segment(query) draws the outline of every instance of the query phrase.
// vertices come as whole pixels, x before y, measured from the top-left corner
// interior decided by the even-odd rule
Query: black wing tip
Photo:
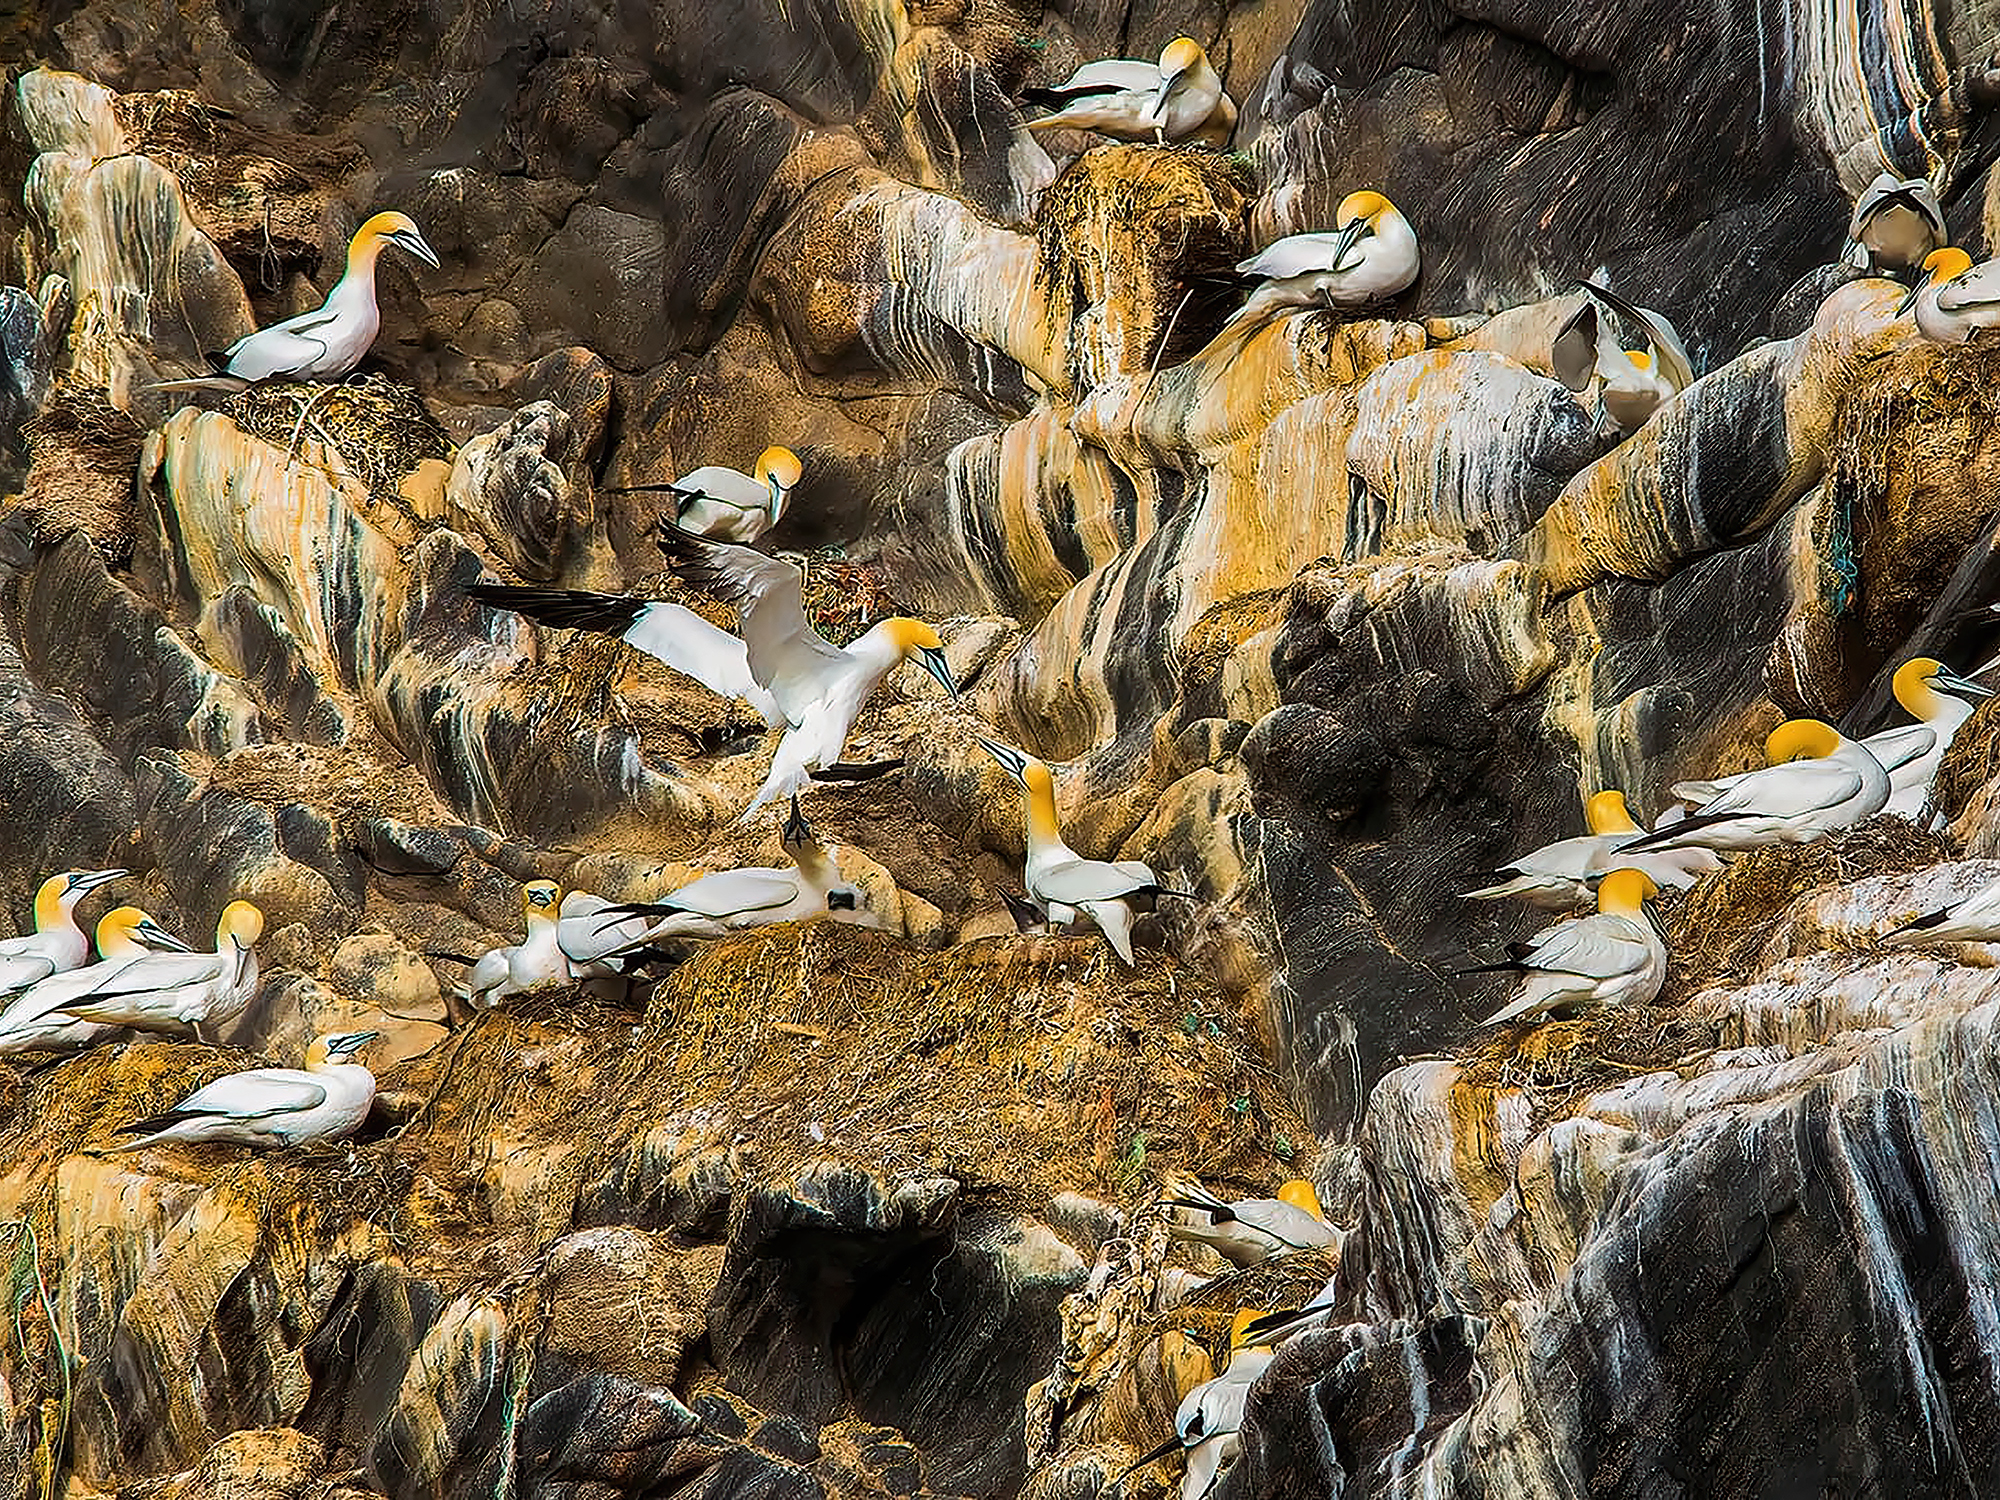
[[[630,628],[652,600],[588,591],[476,583],[466,586],[466,596],[476,602],[510,611],[558,628],[582,629],[617,635]]]
[[[174,1110],[135,1121],[118,1128],[116,1135],[138,1135],[152,1133],[193,1117],[193,1112]]]

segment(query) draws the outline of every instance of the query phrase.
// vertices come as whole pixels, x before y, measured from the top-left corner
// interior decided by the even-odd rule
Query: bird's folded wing
[[[1092,860],[1078,860],[1043,871],[1036,880],[1032,894],[1044,901],[1073,906],[1085,901],[1115,899],[1158,884],[1150,869],[1139,865],[1144,874],[1136,874],[1130,867]]]
[[[1274,279],[1281,279],[1310,272],[1330,270],[1332,258],[1341,236],[1329,233],[1309,233],[1288,236],[1275,242],[1256,255],[1238,263],[1236,269],[1240,273]]]
[[[224,356],[227,372],[240,378],[259,380],[290,374],[307,367],[327,353],[327,343],[323,335],[335,321],[335,315],[320,309],[275,324],[246,336],[228,349]]]
[[[0,995],[20,990],[56,974],[57,966],[53,959],[33,954],[0,957]]]
[[[1156,63],[1125,59],[1103,59],[1082,65],[1055,92],[1071,95],[1125,91],[1150,91],[1157,88],[1162,78]]]
[[[796,899],[800,888],[797,877],[772,869],[738,869],[705,876],[672,893],[661,904],[703,915],[719,918],[766,910],[782,906]]]
[[[774,694],[789,720],[796,723],[804,705],[814,699],[829,670],[849,665],[846,654],[816,633],[807,622],[802,601],[802,577],[795,566],[749,547],[702,538],[665,523],[661,524],[661,548],[683,573],[709,586],[718,596],[739,606],[742,639],[751,678]]]
[[[318,1108],[329,1096],[324,1085],[302,1069],[262,1069],[227,1075],[195,1091],[166,1114],[171,1117],[217,1115],[240,1119],[265,1118]]]
[[[1596,372],[1597,351],[1596,346],[1598,316],[1595,303],[1586,299],[1581,307],[1562,325],[1551,345],[1551,364],[1557,376],[1570,391],[1579,392],[1585,389]]]
[[[5,1011],[0,1013],[0,1035],[40,1020],[92,994],[98,986],[112,982],[122,971],[141,961],[139,955],[102,962],[51,976],[12,997]]]
[[[1792,762],[1749,773],[1697,810],[1695,816],[1737,815],[1748,816],[1797,817],[1838,806],[1859,794],[1864,780],[1859,772],[1830,760]]]
[[[753,477],[726,466],[704,466],[681,476],[672,483],[671,488],[691,497],[699,496],[744,508],[761,508],[770,505],[770,493]]]
[[[1949,313],[1969,311],[2000,303],[2000,263],[1990,261],[1979,265],[1947,283],[1937,296],[1937,305],[1943,311]]]
[[[108,976],[79,997],[57,1007],[66,1014],[106,1024],[130,1024],[133,1019],[148,1019],[146,1000],[162,992],[210,982],[220,977],[222,960],[215,954],[153,954],[133,961],[114,975]]]
[[[1871,735],[1862,742],[1887,771],[1893,771],[1906,764],[1929,754],[1937,745],[1937,732],[1931,725],[1919,723],[1900,727]]]
[[[1575,975],[1600,980],[1637,972],[1651,960],[1651,947],[1635,924],[1623,918],[1584,918],[1551,928],[1522,962],[1535,971]]]

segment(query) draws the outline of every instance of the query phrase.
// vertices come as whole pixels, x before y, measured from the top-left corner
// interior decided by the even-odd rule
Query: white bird
[[[38,888],[33,907],[34,932],[0,942],[0,995],[18,991],[55,974],[74,969],[83,964],[90,954],[90,939],[75,921],[74,909],[88,893],[129,873],[125,870],[70,871],[48,877]]]
[[[1597,914],[1559,923],[1512,948],[1509,960],[1458,971],[1462,973],[1515,972],[1523,976],[1512,1002],[1479,1023],[1488,1026],[1525,1018],[1537,1018],[1561,1009],[1648,1003],[1660,994],[1669,961],[1664,942],[1643,904],[1658,891],[1651,879],[1636,869],[1616,869],[1605,875],[1599,885]]]
[[[703,876],[656,900],[612,903],[593,896],[565,898],[560,942],[574,964],[600,963],[657,941],[684,938],[717,938],[734,931],[823,915],[864,925],[871,918],[859,889],[843,880],[832,853],[821,842],[802,815],[795,795],[781,831],[781,843],[792,867],[746,867]]]
[[[520,944],[502,946],[486,951],[472,965],[462,997],[479,1008],[490,1009],[509,996],[547,982],[569,981],[579,977],[559,945],[559,905],[562,891],[555,881],[535,880],[524,884],[521,898],[526,937]],[[456,958],[456,955],[433,953],[434,957]]]
[[[255,994],[259,972],[253,947],[263,933],[264,916],[257,906],[239,899],[224,907],[217,923],[215,953],[165,953],[139,959],[60,1006],[63,1013],[80,1020],[172,1034],[190,1030],[197,1040],[203,1039],[203,1028],[220,1029],[241,1014]]]
[[[1623,436],[1636,431],[1662,405],[1694,382],[1691,360],[1670,321],[1656,311],[1635,306],[1588,280],[1581,283],[1587,295],[1583,304],[1560,329],[1551,347],[1551,364],[1564,384],[1579,396],[1596,381],[1600,431],[1608,424]],[[1613,316],[1621,316],[1645,330],[1645,349],[1624,349]]]
[[[1959,901],[1931,911],[1880,935],[1877,942],[1890,946],[1915,946],[1939,943],[2000,941],[2000,877],[1996,877]]]
[[[837,761],[859,712],[885,676],[907,659],[924,668],[956,702],[958,695],[936,630],[922,621],[898,616],[880,621],[845,648],[826,640],[808,623],[802,597],[802,574],[790,563],[741,546],[698,538],[662,522],[661,547],[686,574],[708,585],[717,596],[739,606],[741,637],[729,634],[681,607],[625,596],[480,585],[468,587],[469,596],[549,624],[614,634],[724,696],[749,702],[773,728],[784,728],[769,773],[740,819],[747,822],[761,807],[801,790],[816,770],[849,777],[892,768],[901,761],[865,768],[842,768]]]
[[[1921,265],[1926,256],[1946,243],[1948,235],[1942,206],[1925,178],[1897,179],[1892,172],[1883,171],[1863,191],[1851,216],[1843,262],[1866,272],[1906,271]]]
[[[1022,101],[1055,107],[1058,112],[1026,123],[1030,131],[1071,128],[1094,131],[1127,140],[1164,142],[1190,139],[1219,148],[1227,144],[1237,122],[1237,110],[1200,43],[1181,35],[1165,46],[1156,65],[1141,60],[1109,59],[1086,63],[1057,88],[1024,88]]]
[[[401,212],[378,213],[362,224],[349,243],[345,269],[321,307],[248,334],[220,354],[209,356],[217,371],[207,376],[155,383],[154,390],[199,389],[238,391],[267,380],[334,382],[347,376],[367,354],[379,331],[380,316],[376,298],[376,264],[383,249],[393,244],[435,268],[440,263],[414,222]]]
[[[750,475],[726,466],[701,466],[668,484],[627,486],[621,493],[666,491],[676,496],[675,525],[695,535],[752,544],[778,523],[803,472],[800,458],[788,447],[771,446],[760,454]]]
[[[164,1142],[222,1142],[261,1147],[343,1139],[353,1133],[367,1117],[376,1089],[376,1079],[369,1068],[351,1060],[356,1052],[379,1034],[374,1030],[319,1036],[307,1050],[302,1068],[261,1068],[229,1073],[206,1084],[163,1113],[122,1126],[119,1134],[141,1134],[139,1139],[118,1144],[113,1151],[133,1151]]]
[[[148,914],[134,906],[121,906],[105,913],[97,924],[95,936],[100,963],[57,973],[13,997],[0,1017],[0,1054],[78,1049],[118,1033],[118,1026],[75,1019],[61,1010],[63,1005],[86,994],[133,962],[157,953],[189,953],[188,945],[160,927]]]
[[[1343,1238],[1340,1231],[1327,1223],[1312,1183],[1299,1178],[1282,1184],[1275,1198],[1255,1198],[1226,1202],[1192,1179],[1178,1178],[1168,1182],[1169,1194],[1160,1201],[1176,1210],[1168,1225],[1170,1238],[1209,1246],[1239,1269],[1251,1268],[1293,1249],[1339,1247]]]
[[[1567,910],[1590,899],[1592,883],[1611,868],[1628,862],[1645,872],[1663,889],[1686,889],[1703,874],[1720,867],[1720,861],[1707,849],[1675,850],[1652,854],[1622,855],[1623,848],[1645,830],[1631,816],[1622,792],[1607,789],[1591,796],[1586,803],[1587,835],[1556,841],[1517,858],[1508,866],[1493,872],[1497,882],[1465,893],[1465,899],[1494,899],[1516,895],[1546,910]]]
[[[980,737],[979,742],[1025,790],[1026,861],[1024,878],[1029,899],[1041,910],[1052,928],[1066,927],[1081,914],[1089,916],[1127,967],[1135,965],[1130,933],[1138,910],[1133,903],[1164,895],[1188,895],[1162,886],[1156,873],[1144,862],[1133,860],[1110,862],[1082,858],[1063,841],[1057,819],[1052,776],[1045,763],[1007,745]]]
[[[1895,700],[1919,722],[1873,734],[1860,741],[1888,771],[1891,791],[1883,811],[1918,821],[1934,820],[1936,814],[1929,798],[1938,770],[1959,728],[1974,714],[1977,701],[1993,696],[1993,690],[1950,671],[1934,658],[1916,657],[1904,662],[1891,678]]]
[[[1923,274],[1897,309],[1898,317],[1914,309],[1917,328],[1929,340],[1949,344],[1969,342],[1980,330],[2000,327],[2000,263],[1990,259],[1975,266],[1966,252],[1953,246],[1932,251],[1922,262]]]
[[[1793,719],[1772,730],[1766,741],[1767,766],[1714,784],[1684,783],[1673,788],[1678,796],[1712,791],[1687,817],[1634,839],[1625,849],[1632,851],[1699,846],[1727,854],[1783,842],[1805,843],[1870,818],[1887,804],[1890,790],[1888,772],[1864,744],[1845,738],[1831,726],[1814,719]]]
[[[1187,1391],[1176,1412],[1174,1436],[1137,1460],[1126,1470],[1127,1474],[1180,1450],[1186,1454],[1186,1468],[1180,1490],[1183,1500],[1203,1500],[1222,1471],[1240,1455],[1240,1433],[1252,1384],[1268,1369],[1276,1353],[1268,1344],[1250,1341],[1247,1331],[1266,1315],[1260,1309],[1241,1308],[1232,1321],[1230,1354],[1223,1372]]]
[[[1400,211],[1381,193],[1367,190],[1350,193],[1336,209],[1334,231],[1295,234],[1280,239],[1235,266],[1235,280],[1258,283],[1243,306],[1226,321],[1216,338],[1244,334],[1288,307],[1357,307],[1390,299],[1414,283],[1420,271],[1420,255],[1415,232]]]

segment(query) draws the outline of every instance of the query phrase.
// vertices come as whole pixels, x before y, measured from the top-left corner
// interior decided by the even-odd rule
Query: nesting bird
[[[1925,822],[1936,814],[1929,797],[1939,768],[1959,728],[1973,715],[1978,701],[1993,696],[1993,689],[1952,672],[1933,657],[1915,657],[1903,663],[1892,677],[1892,690],[1898,703],[1917,720],[1915,724],[1878,732],[1859,742],[1881,763],[1889,775],[1890,795],[1882,811]]]
[[[1665,981],[1668,957],[1663,939],[1643,905],[1658,890],[1651,879],[1637,869],[1621,868],[1606,874],[1598,886],[1597,914],[1555,924],[1526,943],[1512,945],[1509,960],[1467,969],[1461,973],[1512,972],[1523,976],[1511,1002],[1479,1023],[1485,1027],[1525,1018],[1538,1018],[1560,1010],[1646,1003],[1657,997]]]
[[[1927,178],[1897,179],[1892,172],[1883,171],[1869,184],[1857,201],[1849,223],[1844,262],[1861,270],[1878,274],[1907,272],[1920,266],[1931,252],[1945,245],[1949,235],[1942,207]]]
[[[1916,325],[1925,338],[1950,345],[1969,341],[1982,330],[2000,327],[2000,263],[1990,260],[1975,265],[1965,251],[1951,246],[1932,251],[1922,262],[1922,274],[1897,309],[1897,317],[1914,310]]]
[[[1783,842],[1803,843],[1865,820],[1884,808],[1891,792],[1887,771],[1867,748],[1819,720],[1795,718],[1772,730],[1766,741],[1767,767],[1713,783],[1682,783],[1674,793],[1703,799],[1689,816],[1632,840],[1628,850],[1704,847],[1726,854]]]
[[[743,700],[764,717],[769,727],[783,729],[767,778],[741,817],[745,822],[763,806],[801,790],[813,774],[834,767],[861,710],[880,682],[903,661],[916,662],[956,701],[958,695],[936,630],[919,620],[897,616],[880,621],[847,647],[836,646],[811,627],[802,599],[803,577],[794,565],[746,547],[699,538],[663,522],[660,545],[674,563],[740,610],[741,636],[731,635],[679,606],[627,596],[487,585],[470,586],[469,597],[557,626],[616,635],[725,697]]]
[[[1176,1411],[1174,1436],[1133,1463],[1128,1473],[1180,1450],[1186,1454],[1186,1467],[1180,1492],[1184,1500],[1199,1500],[1210,1492],[1220,1472],[1241,1454],[1240,1434],[1251,1386],[1270,1366],[1276,1351],[1248,1333],[1265,1316],[1260,1309],[1240,1308],[1232,1320],[1230,1355],[1222,1372],[1187,1391]]]
[[[1587,835],[1556,841],[1517,858],[1508,866],[1493,872],[1495,883],[1464,893],[1466,899],[1492,899],[1514,896],[1548,910],[1567,910],[1589,899],[1593,882],[1614,866],[1629,863],[1647,873],[1661,889],[1685,889],[1705,873],[1720,867],[1720,861],[1706,849],[1675,850],[1654,854],[1625,854],[1626,846],[1645,830],[1632,818],[1622,792],[1605,789],[1586,800]]]
[[[1256,286],[1243,306],[1225,322],[1216,339],[1245,333],[1289,307],[1347,308],[1385,301],[1412,285],[1420,272],[1420,256],[1415,232],[1400,211],[1381,193],[1369,190],[1350,193],[1337,208],[1334,231],[1287,235],[1235,266],[1235,279]]]
[[[1291,1250],[1339,1246],[1342,1232],[1326,1222],[1313,1184],[1301,1178],[1283,1183],[1276,1197],[1225,1201],[1195,1181],[1183,1179],[1169,1182],[1169,1194],[1160,1201],[1177,1211],[1167,1226],[1172,1239],[1207,1245],[1239,1269],[1248,1269]]]
[[[378,1032],[362,1031],[321,1036],[308,1048],[302,1068],[261,1068],[230,1073],[199,1088],[169,1110],[122,1127],[120,1133],[140,1136],[112,1149],[130,1152],[164,1142],[223,1142],[259,1147],[296,1145],[311,1141],[338,1140],[352,1134],[366,1119],[377,1087],[373,1071],[352,1059]]]
[[[159,953],[137,959],[60,1006],[61,1012],[78,1020],[176,1034],[187,1032],[202,1040],[204,1026],[214,1031],[234,1020],[247,1007],[256,990],[259,969],[253,948],[263,933],[264,915],[251,901],[230,901],[218,918],[214,953]]]
[[[1662,405],[1694,382],[1691,360],[1672,323],[1656,311],[1635,306],[1589,280],[1580,283],[1587,294],[1583,305],[1563,324],[1551,346],[1551,364],[1566,387],[1581,396],[1596,381],[1600,430],[1608,425],[1624,436],[1636,431]],[[1625,349],[1614,322],[1619,316],[1644,330],[1645,348]]]
[[[1130,933],[1139,908],[1134,904],[1164,894],[1185,895],[1165,888],[1149,866],[1137,860],[1112,862],[1084,859],[1063,841],[1057,819],[1052,776],[1046,764],[1012,747],[981,737],[978,742],[1025,790],[1026,865],[1025,882],[1028,897],[1043,914],[1051,928],[1066,927],[1081,914],[1090,917],[1125,965],[1135,965]]]
[[[381,327],[376,295],[376,265],[383,250],[393,245],[435,268],[440,262],[416,225],[408,216],[394,211],[375,214],[359,227],[349,244],[345,269],[321,307],[248,334],[223,352],[209,356],[216,372],[207,376],[156,383],[152,390],[203,389],[238,391],[265,380],[337,382],[353,371],[371,347]]]
[[[753,544],[781,520],[792,492],[803,476],[802,461],[790,448],[774,445],[761,452],[749,474],[721,465],[702,466],[665,485],[626,486],[625,493],[663,490],[675,496],[675,525],[693,535]]]
[[[560,887],[553,881],[538,878],[523,885],[522,904],[525,933],[523,942],[489,950],[472,965],[463,997],[478,1008],[491,1009],[504,998],[546,982],[570,980],[576,976],[558,941]]]
[[[1237,123],[1237,110],[1201,45],[1191,37],[1178,36],[1164,48],[1156,65],[1142,60],[1109,59],[1086,63],[1055,89],[1024,88],[1022,102],[1051,106],[1057,112],[1026,123],[1031,132],[1068,128],[1092,131],[1125,140],[1165,142],[1191,140],[1219,148],[1226,145]]]
[[[1994,878],[1961,900],[1933,910],[1880,935],[1877,941],[1885,946],[1914,946],[1938,943],[2000,941],[2000,878]]]
[[[93,871],[70,871],[48,877],[38,888],[33,907],[34,932],[0,942],[0,995],[21,990],[53,975],[80,967],[90,954],[90,939],[74,920],[75,908],[88,893],[128,874],[123,868]]]
[[[85,1047],[117,1034],[119,1026],[76,1018],[63,1008],[115,979],[133,964],[154,954],[189,953],[188,945],[159,926],[146,912],[134,906],[121,906],[105,913],[94,932],[100,962],[51,975],[14,996],[0,1016],[0,1055],[40,1051],[61,1051]]]

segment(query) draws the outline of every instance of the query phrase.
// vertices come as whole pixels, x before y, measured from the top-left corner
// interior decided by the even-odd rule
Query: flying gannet
[[[1580,283],[1587,295],[1582,307],[1561,327],[1551,347],[1551,363],[1562,383],[1580,396],[1596,381],[1600,431],[1608,424],[1622,436],[1637,431],[1660,406],[1694,383],[1692,363],[1677,332],[1662,314],[1627,302],[1589,280]],[[1613,320],[1617,315],[1645,330],[1645,349],[1624,349]]]
[[[440,263],[413,220],[394,211],[375,214],[360,226],[349,244],[345,269],[321,307],[251,333],[210,359],[217,369],[212,375],[155,383],[154,390],[199,389],[238,391],[269,380],[334,382],[348,376],[366,355],[380,330],[380,315],[376,298],[376,265],[383,248],[392,245],[405,250],[434,268]]]
[[[1626,850],[1700,846],[1728,854],[1781,842],[1807,842],[1875,815],[1887,804],[1890,788],[1888,772],[1865,745],[1848,739],[1820,720],[1795,718],[1773,729],[1765,742],[1768,766],[1712,784],[1715,791],[1686,817],[1634,839]],[[1700,782],[1676,785],[1676,796],[1711,789]]]
[[[1647,1003],[1657,997],[1664,983],[1668,959],[1665,944],[1643,903],[1658,891],[1651,879],[1636,869],[1620,868],[1605,875],[1599,885],[1597,914],[1557,923],[1526,943],[1512,945],[1509,960],[1465,969],[1459,973],[1511,972],[1523,975],[1513,1001],[1480,1023],[1484,1026],[1547,1015],[1558,1010]]]
[[[800,571],[791,564],[743,546],[701,539],[662,522],[661,547],[683,573],[739,607],[741,636],[729,634],[680,606],[623,596],[485,585],[470,586],[469,597],[553,625],[614,634],[725,697],[743,700],[764,717],[768,726],[783,729],[767,777],[739,821],[747,821],[762,807],[801,790],[815,773],[833,770],[858,714],[883,678],[906,659],[924,668],[956,702],[958,695],[936,630],[920,620],[897,616],[878,622],[847,647],[836,646],[812,628],[805,615]]]
[[[791,493],[802,479],[802,462],[790,448],[774,445],[763,450],[749,475],[725,466],[703,466],[667,484],[626,486],[620,493],[667,492],[676,496],[675,525],[697,536],[754,544],[782,518]]]
[[[1990,260],[1975,265],[1964,251],[1952,246],[1933,251],[1922,261],[1923,273],[1896,311],[1899,316],[1914,309],[1917,328],[1929,340],[1950,344],[1968,342],[1983,329],[2000,327],[2000,263]]]
[[[1026,123],[1030,132],[1069,128],[1088,130],[1126,140],[1162,142],[1192,140],[1219,148],[1226,145],[1237,122],[1237,110],[1200,43],[1181,35],[1167,45],[1156,64],[1140,60],[1108,59],[1084,64],[1059,87],[1023,89],[1022,101],[1054,107],[1058,112]]]
[[[1586,800],[1587,835],[1557,841],[1516,858],[1509,866],[1490,873],[1496,882],[1465,893],[1465,899],[1492,899],[1514,896],[1547,910],[1567,910],[1592,899],[1592,884],[1608,870],[1628,859],[1664,889],[1686,889],[1705,873],[1720,867],[1720,860],[1705,849],[1675,850],[1657,854],[1624,855],[1622,849],[1645,830],[1631,816],[1622,792],[1605,789]]]
[[[57,973],[13,997],[0,1017],[0,1055],[26,1052],[75,1050],[116,1034],[120,1027],[77,1019],[62,1010],[63,1005],[84,995],[135,961],[157,953],[189,953],[188,945],[159,926],[147,913],[132,905],[109,910],[98,922],[95,935],[100,963]]]
[[[1943,209],[1929,182],[1925,178],[1897,179],[1892,172],[1883,171],[1863,191],[1851,216],[1843,262],[1861,270],[1873,272],[1906,272],[1920,266],[1931,252],[1945,245],[1948,238]]]
[[[1052,776],[1045,763],[1009,746],[980,736],[979,743],[1025,790],[1026,865],[1024,878],[1029,899],[1041,910],[1052,928],[1068,927],[1080,913],[1090,917],[1126,966],[1135,965],[1130,934],[1137,912],[1132,902],[1162,895],[1187,895],[1163,886],[1149,865],[1135,860],[1109,862],[1082,858],[1063,841],[1057,819]]]
[[[1275,1198],[1255,1198],[1226,1202],[1192,1179],[1178,1178],[1168,1182],[1169,1194],[1160,1200],[1175,1211],[1167,1226],[1173,1239],[1208,1245],[1239,1269],[1247,1269],[1294,1249],[1336,1247],[1343,1241],[1340,1231],[1326,1222],[1314,1187],[1303,1178],[1284,1182]]]
[[[204,1039],[203,1028],[220,1029],[241,1014],[255,994],[259,971],[253,947],[262,935],[264,920],[261,910],[249,901],[231,901],[218,916],[215,953],[163,953],[140,958],[109,975],[60,1007],[63,1013],[80,1020],[172,1034],[191,1032],[198,1041]]]
[[[1237,1458],[1241,1450],[1240,1433],[1252,1384],[1270,1367],[1276,1351],[1247,1332],[1266,1316],[1261,1309],[1240,1308],[1232,1319],[1230,1355],[1223,1372],[1187,1391],[1176,1412],[1174,1436],[1141,1457],[1124,1471],[1129,1474],[1177,1451],[1184,1451],[1187,1465],[1180,1491],[1183,1500],[1202,1500],[1213,1487],[1220,1472]]]
[[[676,938],[716,938],[738,930],[824,915],[865,925],[871,918],[859,889],[843,880],[833,857],[803,817],[795,794],[781,830],[781,843],[792,867],[746,867],[703,876],[657,900],[611,903],[593,897],[594,911],[579,904],[573,916],[566,902],[563,932],[577,934],[563,943],[573,960],[606,959],[638,946]]]
[[[1919,722],[1871,734],[1860,742],[1888,771],[1891,791],[1883,810],[1916,821],[1930,821],[1936,814],[1929,797],[1939,768],[1959,728],[1973,715],[1978,701],[1993,696],[1993,690],[1950,671],[1934,658],[1916,657],[1904,662],[1892,677],[1892,690],[1897,702]]]
[[[1224,323],[1210,347],[1227,337],[1242,337],[1284,309],[1304,307],[1346,308],[1386,301],[1413,284],[1421,270],[1418,242],[1409,222],[1379,191],[1357,191],[1344,198],[1335,213],[1335,230],[1287,235],[1236,265],[1234,280],[1255,286],[1245,304]]]
[[[34,932],[0,942],[0,997],[55,975],[81,966],[90,954],[90,939],[75,921],[74,909],[88,893],[128,874],[124,868],[92,871],[73,870],[48,877],[38,888],[33,907]]]
[[[377,1085],[370,1068],[352,1061],[355,1053],[379,1033],[360,1031],[318,1037],[306,1052],[303,1069],[261,1068],[231,1073],[204,1085],[169,1110],[122,1127],[119,1134],[139,1134],[140,1138],[114,1146],[115,1151],[134,1151],[164,1142],[223,1142],[266,1148],[346,1138],[366,1120]]]

